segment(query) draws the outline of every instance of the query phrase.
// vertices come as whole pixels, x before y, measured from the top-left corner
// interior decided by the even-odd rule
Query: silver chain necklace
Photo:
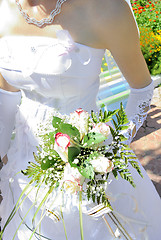
[[[68,0],[57,0],[55,9],[51,11],[50,16],[48,18],[44,18],[39,21],[34,18],[32,18],[25,12],[27,11],[24,11],[20,3],[19,4],[19,0],[15,0],[16,3],[20,12],[27,22],[27,23],[36,25],[36,26],[41,28],[44,25],[49,25],[53,23],[55,16],[59,14],[61,11],[61,7],[64,2]]]

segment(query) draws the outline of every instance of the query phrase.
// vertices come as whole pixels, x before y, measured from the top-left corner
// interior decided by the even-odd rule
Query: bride
[[[97,111],[96,101],[99,85],[99,77],[102,59],[106,48],[110,50],[124,76],[131,87],[131,91],[126,108],[126,112],[130,122],[129,129],[124,133],[130,142],[145,119],[153,93],[153,84],[140,48],[138,30],[127,0],[121,0],[11,0],[0,0],[0,33],[1,37],[0,45],[0,156],[4,163],[1,173],[1,187],[3,198],[0,209],[1,222],[2,228],[29,179],[19,172],[27,167],[29,161],[34,161],[33,156],[39,141],[36,136],[38,124],[45,122],[54,107],[62,114],[68,114],[81,107],[88,112],[92,110]],[[120,178],[116,180],[112,178],[108,188],[111,195],[111,201],[114,212],[130,235],[127,239],[146,240],[161,240],[161,201],[152,183],[143,168],[140,166],[143,175],[143,179],[132,170],[136,188],[131,187],[131,185]],[[33,203],[34,196],[31,194],[24,202],[20,209],[6,228],[3,235],[3,240],[29,240],[34,226],[32,219],[34,212],[30,211],[19,229],[19,224]],[[126,239],[122,236],[114,236],[108,229],[101,216],[96,219],[83,213],[84,240]],[[64,210],[64,219],[69,240],[80,239],[79,218],[77,198],[73,195],[66,200]],[[63,222],[59,220],[56,224],[47,214],[41,222],[40,234],[34,234],[32,239],[40,239],[61,240],[66,239],[63,228]],[[107,217],[112,229],[116,229]],[[15,135],[10,141],[13,129]]]

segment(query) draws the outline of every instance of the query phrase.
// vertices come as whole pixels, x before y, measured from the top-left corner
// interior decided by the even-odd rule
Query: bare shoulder
[[[94,0],[93,4],[94,4],[100,17],[102,16],[105,19],[111,19],[115,21],[123,17],[128,17],[131,13],[129,6],[129,4],[125,1],[127,0],[99,0],[101,1]]]
[[[101,17],[97,16],[98,17],[97,30],[99,36],[99,40],[102,48],[106,48],[110,50],[118,65],[126,79],[132,87],[136,88],[139,87],[145,87],[150,80],[150,76],[145,61],[141,52],[140,45],[138,30],[131,10],[128,3],[124,0],[103,0],[98,3],[103,2],[103,6],[99,14],[103,13]],[[103,8],[106,8],[105,11]]]
[[[104,0],[102,1],[106,2],[107,8],[105,11],[104,9],[106,22],[107,23],[109,27],[110,26],[115,25],[116,28],[131,26],[136,27],[136,26],[132,12],[128,3],[124,0]]]
[[[135,34],[135,38],[138,38],[138,32],[135,21],[128,3],[124,0],[103,0],[98,2],[100,3],[96,3],[97,7],[96,20],[97,18],[97,25],[96,23],[98,33],[101,37],[100,41],[102,42],[104,48],[109,48],[110,43],[116,36],[117,40],[119,36],[129,37],[129,34],[133,34],[133,37]]]

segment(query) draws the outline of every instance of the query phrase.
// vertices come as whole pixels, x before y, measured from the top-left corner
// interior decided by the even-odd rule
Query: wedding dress
[[[96,101],[96,97],[99,87],[99,76],[103,54],[105,53],[103,49],[96,49],[80,44],[74,42],[67,31],[63,30],[58,32],[57,39],[45,37],[10,36],[2,38],[0,42],[0,63],[1,73],[8,83],[20,89],[22,94],[22,101],[16,113],[15,127],[14,131],[15,135],[12,140],[8,152],[8,162],[3,168],[1,172],[1,187],[3,199],[0,209],[0,214],[2,217],[2,228],[7,219],[22,190],[29,181],[20,171],[26,169],[28,162],[34,161],[33,154],[36,150],[38,143],[38,127],[40,123],[44,124],[52,113],[54,108],[63,114],[68,114],[78,108],[82,108],[87,111],[97,111]],[[133,239],[140,240],[161,240],[161,201],[154,187],[143,168],[140,165],[144,178],[140,177],[135,170],[131,169],[136,186],[134,189],[127,181],[121,179],[115,180],[111,175],[108,187],[108,192],[112,206],[116,215],[123,224]],[[78,200],[76,195],[64,196],[64,219],[67,231],[68,240],[73,240],[80,239]],[[84,240],[110,240],[114,239],[108,230],[102,218],[95,219],[83,213]],[[41,236],[35,234],[32,239],[37,239],[64,240],[65,238],[62,221],[55,223],[47,214],[42,221],[41,226]],[[26,199],[20,209],[6,229],[3,236],[3,240],[12,240],[15,233],[22,219],[34,201],[34,193],[32,193]],[[29,240],[34,226],[32,222],[33,212],[35,209],[30,211],[18,231],[15,237],[16,240]],[[83,205],[88,205],[88,201],[84,200]]]

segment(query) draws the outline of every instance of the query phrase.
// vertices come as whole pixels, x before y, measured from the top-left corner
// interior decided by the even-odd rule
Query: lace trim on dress
[[[126,142],[126,144],[130,144],[132,140],[136,135],[136,134],[139,129],[143,124],[147,116],[149,109],[150,111],[150,106],[153,94],[153,81],[150,85],[143,89],[131,89],[131,91],[127,105],[126,111],[129,121],[129,128],[126,130],[122,131],[122,134],[128,139],[124,142]],[[144,90],[145,88],[145,92]]]

